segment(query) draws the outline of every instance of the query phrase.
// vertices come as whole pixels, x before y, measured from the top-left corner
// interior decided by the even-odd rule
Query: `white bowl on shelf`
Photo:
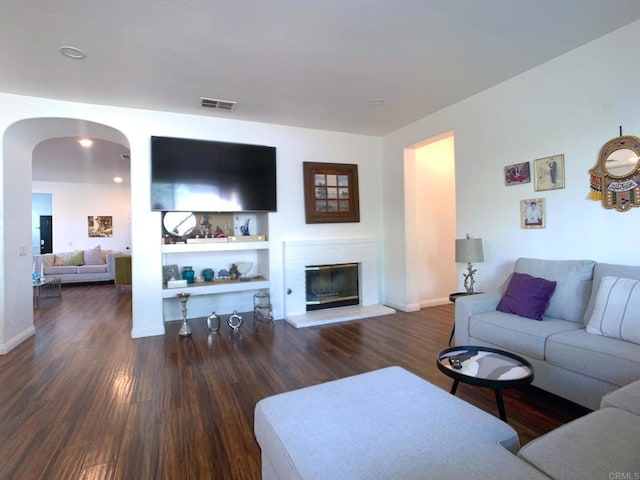
[[[246,280],[247,278],[247,274],[251,271],[253,264],[253,262],[239,262],[235,264],[240,275],[240,279],[242,280]]]

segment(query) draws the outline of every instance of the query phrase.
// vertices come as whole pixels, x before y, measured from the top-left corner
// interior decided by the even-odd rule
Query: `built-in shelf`
[[[200,243],[168,244],[162,245],[161,250],[162,253],[187,253],[210,252],[224,252],[244,250],[264,250],[269,248],[269,241],[245,242],[240,241],[238,242],[214,243]]]
[[[179,293],[186,292],[192,295],[205,295],[256,290],[269,288],[269,281],[263,278],[258,279],[252,279],[247,281],[233,280],[215,280],[211,282],[203,282],[191,284],[186,287],[172,288],[163,288],[162,293],[162,298],[173,298]]]

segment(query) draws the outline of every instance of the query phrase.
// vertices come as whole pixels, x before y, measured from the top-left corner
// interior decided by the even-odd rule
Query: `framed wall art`
[[[521,200],[520,204],[521,222],[521,228],[528,229],[545,228],[545,201],[542,197],[533,199]]]
[[[504,167],[505,185],[510,186],[519,184],[530,183],[531,179],[530,174],[530,170],[529,161],[521,163],[510,165]]]
[[[112,216],[88,216],[88,237],[112,237],[113,235]]]
[[[359,208],[358,172],[356,164],[344,164],[303,162],[303,173],[306,223],[343,223],[360,221]]]
[[[561,189],[565,187],[565,179],[564,154],[541,158],[534,160],[534,187],[535,191],[544,191],[548,190]]]

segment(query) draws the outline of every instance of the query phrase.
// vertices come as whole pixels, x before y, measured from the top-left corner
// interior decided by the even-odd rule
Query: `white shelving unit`
[[[175,300],[178,293],[184,292],[189,293],[188,312],[189,318],[203,317],[215,310],[223,315],[236,309],[240,311],[253,311],[253,295],[259,291],[268,291],[270,286],[269,277],[269,241],[257,239],[258,234],[268,238],[268,213],[248,214],[251,218],[252,234],[256,238],[246,239],[239,238],[235,241],[206,241],[201,239],[192,243],[183,243],[165,244],[161,246],[162,266],[177,265],[180,272],[184,266],[191,266],[195,272],[196,277],[201,276],[204,268],[212,268],[216,274],[214,280],[209,282],[196,282],[180,288],[168,288],[164,284],[161,292],[164,320],[169,321],[179,319],[181,315],[179,302]],[[252,262],[252,268],[248,274],[249,280],[230,280],[217,278],[219,270],[224,269],[229,270],[232,264],[241,262]],[[241,225],[248,215],[240,214],[232,214],[235,220],[239,216]],[[221,223],[227,219],[216,218],[212,213],[212,218]],[[163,229],[163,236],[168,232]]]

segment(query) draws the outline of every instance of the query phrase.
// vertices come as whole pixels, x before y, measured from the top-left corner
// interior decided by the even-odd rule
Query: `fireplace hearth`
[[[358,305],[360,302],[358,281],[359,269],[357,263],[347,263],[345,264],[321,265],[305,266],[305,273],[306,295],[306,310],[309,311],[345,306]]]

